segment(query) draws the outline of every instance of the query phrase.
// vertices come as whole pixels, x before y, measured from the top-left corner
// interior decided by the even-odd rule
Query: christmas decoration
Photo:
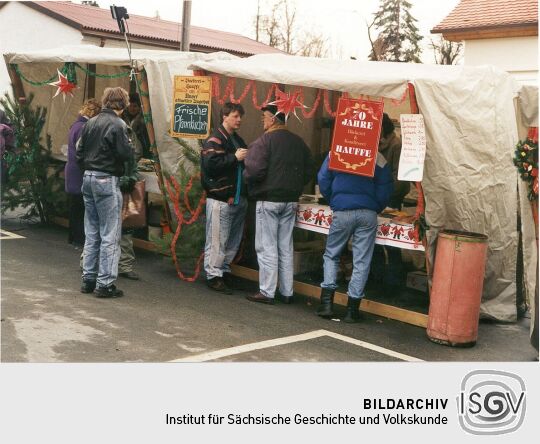
[[[163,190],[167,198],[167,204],[171,209],[173,216],[171,231],[167,232],[163,231],[163,237],[151,239],[156,246],[158,251],[171,256],[178,276],[183,281],[192,282],[197,280],[200,274],[204,255],[205,231],[205,212],[206,194],[203,189],[200,181],[199,152],[180,138],[174,138],[179,144],[182,151],[188,162],[194,167],[189,174],[184,166],[180,165],[177,177],[165,174],[163,176]],[[189,269],[191,276],[181,269]]]
[[[53,98],[57,96],[62,93],[64,101],[67,94],[69,94],[73,97],[72,89],[77,88],[76,84],[69,81],[67,77],[58,70],[57,69],[58,77],[58,81],[49,83],[49,85],[57,87],[57,90]]]
[[[256,82],[252,80],[246,83],[241,93],[236,98],[235,95],[236,78],[228,78],[222,93],[221,82],[221,76],[215,74],[211,74],[212,80],[212,97],[221,105],[228,101],[235,103],[242,103],[248,96],[251,89],[252,104],[254,108],[259,109],[268,104],[272,96],[278,96],[278,91],[282,94],[287,94],[280,91],[277,84],[272,84],[268,89],[264,100],[260,104],[258,98]],[[331,117],[335,117],[335,113],[330,103],[330,96],[327,90],[318,89],[316,97],[312,105],[306,107],[304,95],[304,88],[297,88],[293,94],[289,98],[291,105],[295,105],[293,109],[300,107],[302,112],[303,117],[309,119],[314,117],[322,101],[325,110]],[[405,89],[404,93],[400,99],[392,99],[393,105],[397,106],[403,103],[407,98],[409,94],[409,90]],[[349,98],[348,94],[345,91],[340,97]],[[199,72],[198,75],[202,75],[205,73]],[[277,104],[273,102],[270,104]]]
[[[65,195],[63,191],[63,182],[59,176],[60,170],[52,172],[50,167],[52,162],[50,137],[46,135],[45,147],[42,143],[41,133],[44,126],[47,110],[39,106],[33,106],[34,94],[29,94],[25,102],[20,102],[7,94],[0,101],[1,105],[12,124],[15,135],[15,148],[4,153],[4,159],[8,167],[7,181],[1,185],[1,213],[17,208],[26,210],[22,219],[31,219],[38,217],[42,224],[49,224],[54,216],[62,213],[66,206]]]
[[[523,141],[518,142],[516,146],[514,161],[515,166],[516,166],[521,177],[528,184],[528,199],[531,201],[538,201],[538,143],[528,138]]]
[[[296,108],[301,108],[306,107],[299,100],[299,96],[301,95],[301,91],[297,90],[291,94],[292,93],[286,93],[278,89],[277,88],[275,92],[276,98],[274,101],[269,103],[269,105],[275,105],[277,108],[277,113],[281,113],[285,115],[285,121],[287,121],[290,113],[293,113],[295,117],[299,119],[296,113]]]
[[[198,184],[200,181],[200,174],[190,177],[183,191],[183,200],[182,197],[182,190],[178,181],[172,176],[168,178],[164,177],[165,186],[167,190],[168,196],[172,203],[177,222],[176,230],[171,240],[170,246],[170,250],[177,273],[180,279],[189,282],[195,281],[199,276],[204,255],[204,251],[200,253],[196,261],[195,269],[192,276],[188,277],[181,271],[177,253],[176,245],[182,231],[184,225],[189,226],[198,220],[204,209],[204,205],[206,201],[206,196],[204,192],[200,198],[197,206],[194,210],[189,203],[189,195],[194,183],[194,179]],[[183,247],[185,250],[185,241]]]

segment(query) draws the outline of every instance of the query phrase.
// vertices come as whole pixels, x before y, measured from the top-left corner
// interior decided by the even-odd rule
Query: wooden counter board
[[[426,328],[428,320],[428,316],[424,314],[381,303],[370,300],[364,298],[361,303],[360,309],[365,312]],[[305,296],[313,297],[319,299],[320,297],[320,287],[298,281],[294,281],[294,291]],[[231,268],[234,275],[239,277],[258,282],[258,271],[245,267],[237,265],[232,265]],[[334,302],[337,304],[346,306],[348,297],[346,293],[336,292]]]
[[[428,316],[424,314],[381,303],[370,300],[364,298],[361,303],[360,309],[365,312],[425,328],[427,328]],[[298,281],[294,281],[294,291],[305,296],[320,298],[320,287]],[[231,265],[233,275],[249,280],[258,282],[258,271],[245,267],[237,265]],[[151,242],[133,238],[134,247],[150,251],[156,251],[155,245]],[[334,302],[337,304],[347,306],[347,297],[346,293],[336,292]],[[63,227],[69,227],[69,222],[66,218],[55,217],[52,222]]]

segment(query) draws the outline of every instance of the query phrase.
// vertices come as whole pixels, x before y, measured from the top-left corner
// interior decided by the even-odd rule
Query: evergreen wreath
[[[516,166],[521,177],[528,184],[528,199],[532,201],[538,200],[538,143],[528,138],[518,142],[516,146],[514,161],[515,166]]]

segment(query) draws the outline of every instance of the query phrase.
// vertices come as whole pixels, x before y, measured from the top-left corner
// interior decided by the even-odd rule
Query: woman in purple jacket
[[[84,212],[85,210],[81,188],[82,189],[83,173],[79,168],[76,162],[76,147],[84,126],[89,119],[97,115],[101,109],[101,103],[95,99],[89,99],[83,105],[80,111],[77,119],[72,125],[69,132],[68,143],[68,159],[65,168],[65,190],[68,194],[69,212],[69,233],[68,242],[77,247],[83,247],[85,242],[84,223]]]

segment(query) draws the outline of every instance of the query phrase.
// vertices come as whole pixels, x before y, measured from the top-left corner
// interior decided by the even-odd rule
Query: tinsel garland
[[[279,86],[275,83],[270,86],[262,103],[258,103],[258,99],[256,82],[252,80],[247,82],[239,96],[235,97],[236,78],[227,78],[222,92],[221,82],[222,77],[216,74],[211,74],[212,80],[212,97],[221,105],[228,101],[235,103],[242,103],[248,96],[251,89],[251,98],[253,106],[258,109],[270,102],[272,97]],[[331,107],[329,91],[318,89],[314,102],[310,106],[304,102],[304,87],[297,87],[289,93],[293,94],[298,93],[298,98],[301,104],[306,106],[301,108],[302,114],[304,118],[313,118],[322,100],[324,108],[331,117],[335,117],[336,113]],[[397,100],[393,99],[392,103],[397,106],[405,101],[407,97],[408,90],[406,89],[402,97]],[[344,91],[340,97],[349,98],[349,94]]]

